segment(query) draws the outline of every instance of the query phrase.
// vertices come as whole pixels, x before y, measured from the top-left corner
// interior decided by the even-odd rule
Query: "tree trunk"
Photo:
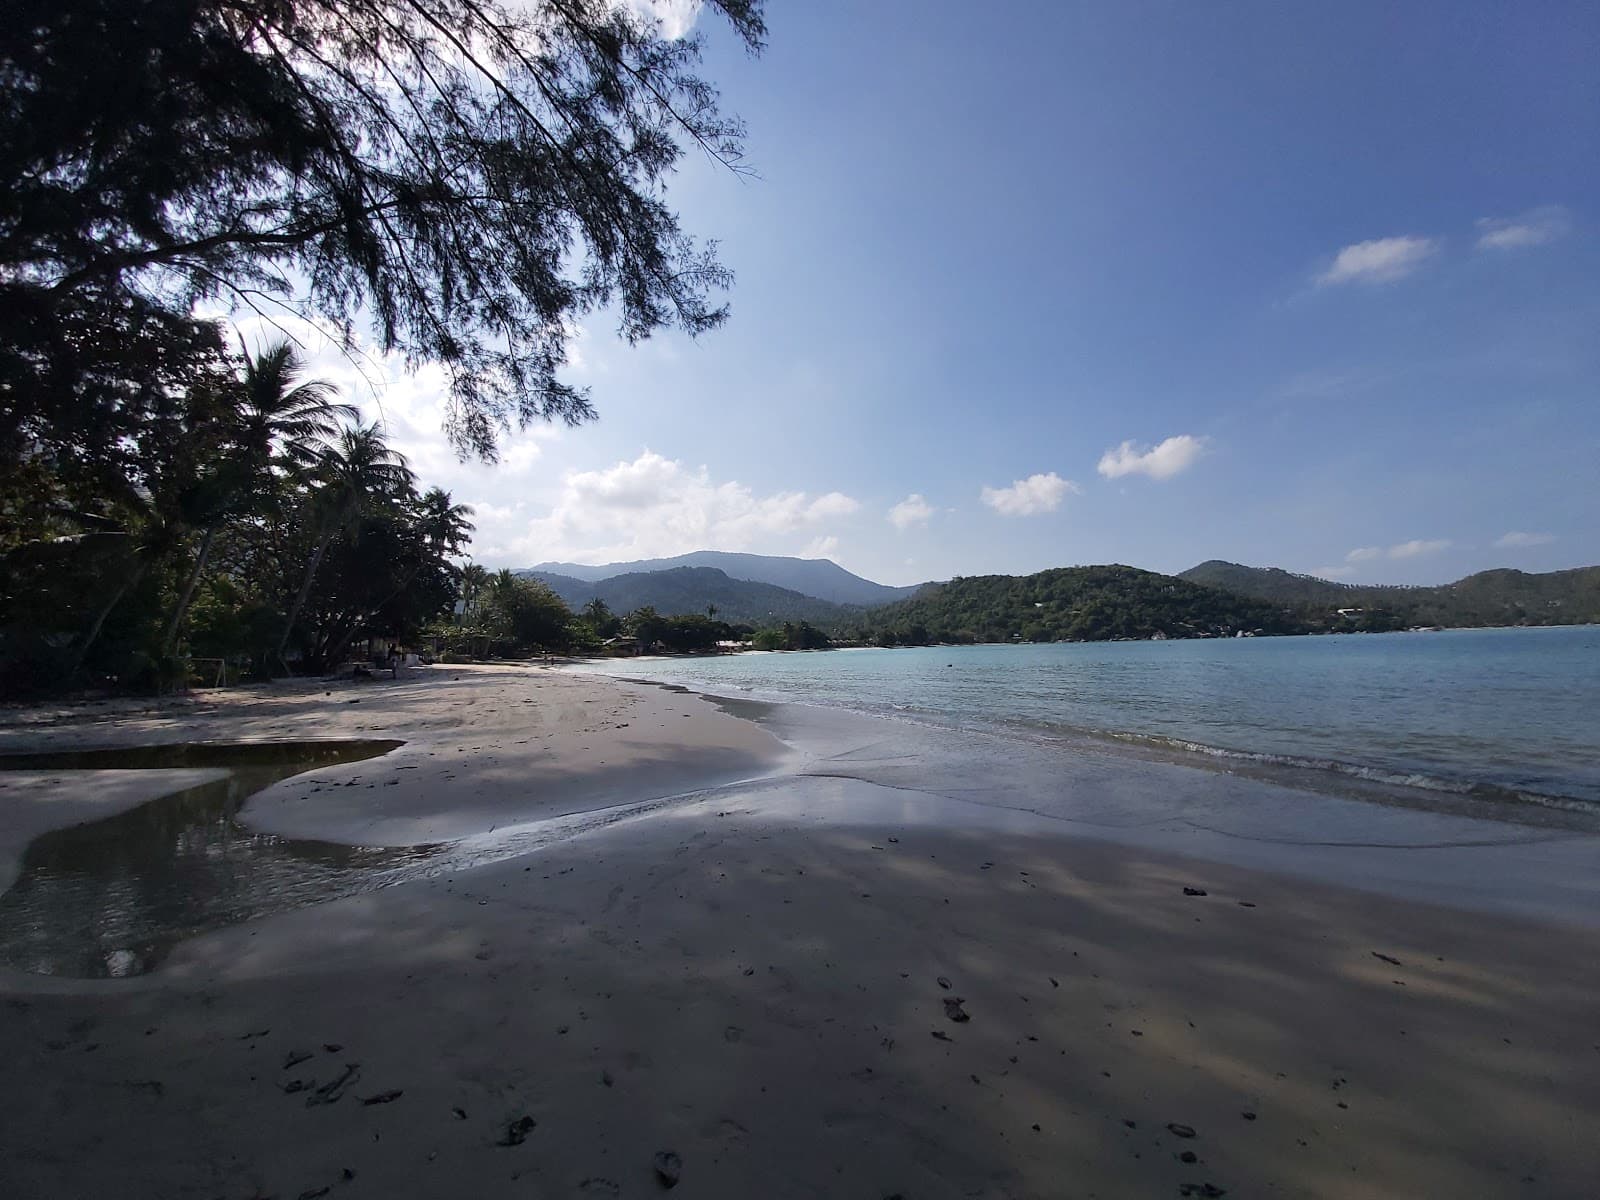
[[[206,527],[192,570],[187,578],[163,637],[162,656],[170,656],[174,651],[181,626],[209,556],[216,530],[214,523]]]
[[[330,528],[318,541],[316,548],[308,564],[305,576],[291,608],[284,631],[277,648],[276,656],[280,662],[286,664],[284,657],[293,629],[310,591],[317,571],[334,532]]]
[[[147,561],[141,561],[127,573],[100,610],[74,657],[68,678],[79,675],[90,650],[98,638],[107,619],[124,597],[139,581],[148,565]]]
[[[360,631],[360,623],[354,623],[340,636],[330,641],[323,653],[329,665],[336,666],[341,662],[351,643]]]

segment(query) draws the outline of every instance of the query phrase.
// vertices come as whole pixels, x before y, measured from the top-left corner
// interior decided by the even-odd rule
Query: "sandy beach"
[[[211,741],[381,737],[405,742],[389,754],[285,778],[249,799],[242,820],[261,833],[370,847],[465,845],[404,882],[223,927],[180,942],[152,973],[116,980],[0,972],[0,1051],[10,1085],[0,1092],[0,1194],[9,1197],[631,1196],[794,1197],[1444,1196],[1591,1197],[1600,1173],[1600,924],[1454,907],[1290,872],[1293,858],[1241,862],[1074,834],[1062,821],[818,767],[776,721],[685,693],[521,666],[434,669],[358,686],[291,685],[173,700],[5,713],[0,753]],[[211,775],[149,771],[0,774],[0,882],[10,885],[39,834],[106,816]],[[994,773],[996,790],[1030,786]]]

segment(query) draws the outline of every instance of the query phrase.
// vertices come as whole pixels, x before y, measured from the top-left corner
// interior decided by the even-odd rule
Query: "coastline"
[[[1461,638],[1342,641],[1291,637],[1114,644],[924,647],[890,654],[881,649],[825,665],[792,655],[761,664],[722,659],[661,658],[585,663],[578,669],[671,682],[704,691],[889,715],[932,725],[1076,745],[1110,743],[1171,761],[1261,776],[1294,787],[1386,803],[1452,808],[1459,813],[1517,820],[1527,805],[1552,811],[1541,822],[1600,831],[1600,770],[1593,730],[1576,717],[1600,696],[1576,664],[1592,660],[1600,645],[1586,627],[1552,627],[1557,655],[1531,653],[1542,641],[1524,629],[1455,631]],[[1562,694],[1571,697],[1564,709],[1550,700]]]
[[[1356,847],[1277,847],[1195,829],[1199,808],[1265,783],[1212,774],[1163,821],[1095,825],[1154,773],[1172,794],[1180,767],[1085,757],[1076,775],[1051,782],[1081,806],[1072,816],[1010,805],[1043,779],[1002,745],[932,790],[904,733],[839,713],[844,728],[802,730],[813,715],[766,708],[762,730],[734,715],[742,703],[525,668],[492,668],[504,683],[467,685],[276,693],[235,706],[212,699],[46,729],[0,728],[0,748],[256,737],[412,736],[390,756],[289,778],[254,796],[244,812],[250,826],[330,838],[470,838],[664,795],[680,798],[516,856],[207,933],[182,944],[156,973],[125,981],[0,975],[0,1044],[14,1082],[1,1096],[0,1188],[9,1194],[232,1195],[654,1195],[654,1153],[679,1153],[687,1195],[1146,1195],[1581,1195],[1600,1171],[1600,1150],[1585,1133],[1600,1114],[1592,1013],[1600,982],[1600,932],[1588,925],[1444,906],[1282,870],[1286,855],[1357,857]],[[1474,851],[1402,846],[1410,860]],[[1213,851],[1267,845],[1247,863]]]

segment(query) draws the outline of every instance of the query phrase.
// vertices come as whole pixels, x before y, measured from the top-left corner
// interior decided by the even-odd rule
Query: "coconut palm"
[[[229,421],[226,455],[195,493],[203,535],[163,636],[163,654],[171,654],[222,522],[241,511],[259,506],[278,476],[305,471],[315,463],[321,450],[336,437],[343,423],[359,418],[355,406],[337,401],[335,387],[326,381],[303,379],[306,367],[291,343],[281,340],[246,360]]]
[[[462,624],[471,624],[476,615],[480,599],[488,585],[489,576],[485,567],[475,563],[468,563],[462,570],[461,580]]]
[[[431,546],[446,553],[455,554],[470,541],[470,535],[476,528],[469,519],[474,514],[471,505],[453,503],[450,493],[438,487],[432,487],[423,494],[417,506],[418,519],[424,535]]]
[[[247,362],[240,394],[238,444],[248,463],[257,470],[265,470],[275,459],[287,467],[303,469],[312,466],[345,424],[358,420],[358,410],[351,404],[336,401],[337,390],[331,383],[319,380],[302,381],[306,366],[290,343],[277,342]]]
[[[282,662],[290,638],[331,539],[342,529],[354,528],[363,514],[378,501],[401,499],[414,490],[414,477],[402,455],[387,446],[379,424],[343,429],[335,442],[319,451],[308,475],[314,482],[309,505],[319,531],[302,583],[292,603],[277,650],[277,657]]]

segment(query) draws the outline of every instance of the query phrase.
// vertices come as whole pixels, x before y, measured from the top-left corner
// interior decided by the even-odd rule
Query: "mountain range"
[[[1253,567],[1212,559],[1179,574],[1183,580],[1271,602],[1314,608],[1358,608],[1388,612],[1410,625],[1475,626],[1514,624],[1567,624],[1600,622],[1600,567],[1586,567],[1543,573],[1528,573],[1512,569],[1490,569],[1447,584],[1432,586],[1383,586],[1346,584],[1272,568]]]
[[[710,606],[724,622],[757,626],[804,620],[840,632],[920,629],[985,637],[1031,630],[1056,636],[1147,636],[1158,631],[1179,637],[1186,630],[1242,628],[1287,632],[1294,630],[1600,622],[1600,566],[1535,574],[1507,569],[1488,570],[1436,587],[1352,585],[1284,571],[1210,559],[1173,577],[1125,567],[1066,568],[1029,576],[986,576],[906,587],[884,586],[849,572],[830,560],[703,551],[671,558],[601,565],[546,563],[517,572],[544,582],[575,611],[597,597],[619,615],[647,605],[664,616],[705,613]]]
[[[790,621],[830,623],[863,610],[858,606],[846,606],[760,581],[735,579],[717,568],[681,566],[657,570],[626,573],[591,581],[534,568],[520,573],[545,583],[575,612],[597,597],[615,613],[624,614],[646,606],[665,616],[705,613],[714,607],[718,619],[734,624],[769,625]]]
[[[914,595],[920,585],[896,587],[880,584],[851,573],[829,559],[811,559],[713,551],[698,551],[674,557],[595,565],[555,562],[540,563],[518,574],[550,574],[592,583],[626,575],[662,572],[679,568],[709,568],[723,572],[729,579],[767,584],[806,596],[842,605],[871,606],[886,604]]]

